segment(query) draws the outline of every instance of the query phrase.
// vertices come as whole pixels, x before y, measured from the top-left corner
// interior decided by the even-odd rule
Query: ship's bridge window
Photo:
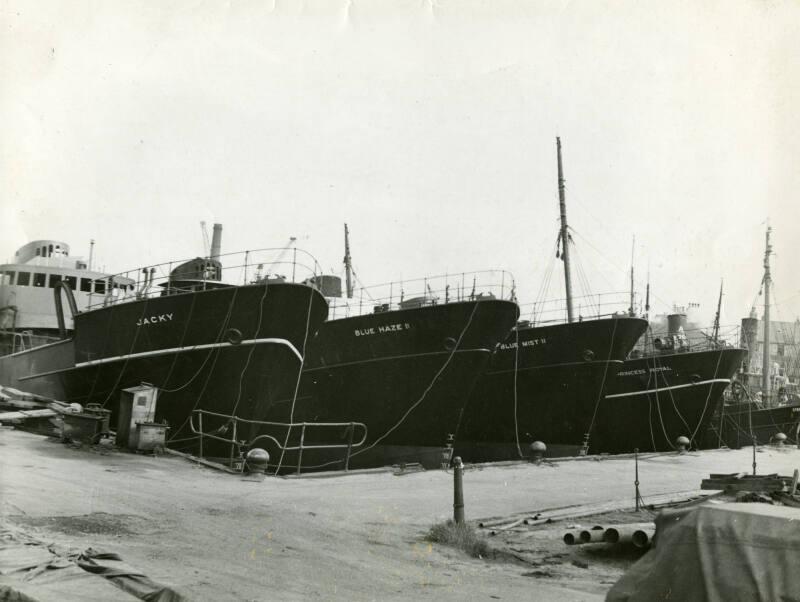
[[[94,291],[96,293],[105,294],[106,290],[106,284],[105,280],[97,279],[99,280],[95,280],[95,284]]]
[[[36,256],[40,256],[41,254],[41,248],[36,248]]]
[[[34,273],[33,278],[33,287],[42,287],[46,286],[47,274],[43,273]]]
[[[8,270],[4,272],[7,277],[7,284],[12,285],[14,284],[14,278],[15,272],[12,270]]]
[[[17,276],[17,286],[30,286],[30,273],[26,272],[20,271]]]
[[[92,280],[88,278],[80,278],[80,291],[83,292],[90,293],[92,290]]]
[[[77,277],[75,276],[64,276],[63,278],[64,282],[68,285],[71,290],[76,290],[77,286]]]
[[[49,284],[50,288],[55,288],[56,285],[62,280],[62,276],[59,274],[52,274],[50,275]]]

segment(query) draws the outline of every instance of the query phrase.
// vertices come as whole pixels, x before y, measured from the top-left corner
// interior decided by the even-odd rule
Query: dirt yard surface
[[[452,515],[452,474],[441,470],[395,475],[390,472],[301,479],[257,478],[220,473],[171,456],[151,457],[68,447],[52,439],[5,428],[0,430],[0,513],[2,521],[39,539],[79,549],[91,547],[114,552],[155,581],[163,583],[196,600],[554,600],[601,600],[613,582],[636,557],[603,558],[603,553],[567,548],[560,539],[567,524],[589,524],[592,519],[573,519],[546,526],[519,546],[514,533],[488,539],[500,549],[519,548],[523,560],[507,561],[471,559],[459,551],[423,540],[430,526]],[[540,465],[479,466],[464,471],[466,518],[511,517],[574,505],[619,501],[620,506],[633,503],[633,460],[627,457],[565,461]],[[751,471],[752,449],[640,457],[641,490],[646,502],[661,494],[694,491],[709,473]],[[800,463],[800,451],[766,449],[758,453],[759,473],[790,474]]]

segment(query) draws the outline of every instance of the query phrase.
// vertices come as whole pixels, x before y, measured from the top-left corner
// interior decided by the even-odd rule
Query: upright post
[[[233,463],[234,453],[236,445],[237,440],[237,420],[235,416],[232,417],[233,423],[233,432],[230,453],[230,458],[229,467],[233,468]]]
[[[202,410],[199,414],[199,428],[200,432],[199,439],[199,448],[200,458],[204,458],[203,441],[203,415]]]
[[[454,523],[459,524],[464,523],[465,520],[463,494],[463,465],[460,457],[455,457],[453,461],[454,469]]]
[[[638,461],[638,448],[634,448],[635,472],[635,508],[637,512],[640,510],[640,495],[639,484]]]
[[[753,476],[756,476],[757,472],[756,453],[757,440],[755,436],[753,438],[753,461],[752,465],[753,471]]]
[[[301,427],[301,431],[300,442],[298,453],[298,461],[296,474],[299,475],[301,474],[302,458],[303,449],[304,445],[304,438],[306,425],[304,422]]]
[[[346,457],[345,462],[345,472],[349,471],[349,462],[351,454],[352,447],[354,435],[354,423],[351,422],[348,431],[348,440]]]

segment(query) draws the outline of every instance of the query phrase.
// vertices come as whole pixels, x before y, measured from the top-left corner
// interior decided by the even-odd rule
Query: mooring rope
[[[600,402],[604,397],[606,379],[609,365],[613,351],[616,331],[619,319],[614,319],[614,327],[613,327],[611,340],[609,344],[608,353],[604,368],[603,376],[594,409],[588,430],[586,432],[586,448],[588,451],[588,442],[593,428]]]
[[[307,312],[305,331],[302,352],[294,389],[290,411],[289,425],[283,445],[281,447],[281,455],[275,472],[276,476],[280,471],[291,432],[294,417],[294,413],[305,361],[307,354],[307,347],[310,324],[311,311],[313,306],[314,290],[309,287],[309,302]]]

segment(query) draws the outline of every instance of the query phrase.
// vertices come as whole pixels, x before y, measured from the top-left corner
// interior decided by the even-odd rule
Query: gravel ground
[[[565,550],[558,524],[529,539],[527,561],[472,559],[455,550],[423,540],[430,525],[448,518],[452,512],[452,475],[440,470],[396,476],[390,472],[318,478],[284,479],[235,476],[207,469],[172,456],[153,457],[69,447],[51,439],[2,427],[0,431],[0,517],[32,535],[62,545],[111,550],[156,581],[165,583],[195,600],[559,600],[600,600],[635,557],[603,558],[603,552]],[[501,517],[573,505],[633,498],[633,461],[629,458],[604,458],[535,465],[481,466],[464,471],[466,518]],[[751,471],[752,449],[743,450],[645,456],[640,459],[640,484],[644,497],[699,488],[700,480],[711,472]],[[759,473],[790,474],[800,463],[800,450],[769,450],[758,453]],[[505,549],[518,544],[514,539],[492,538],[492,545]],[[574,564],[572,554],[590,554],[582,563]]]

